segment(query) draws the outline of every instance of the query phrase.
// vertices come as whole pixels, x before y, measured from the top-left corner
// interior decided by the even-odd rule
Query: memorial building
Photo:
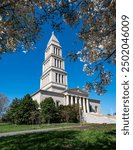
[[[78,103],[81,110],[82,110],[83,114],[93,113],[100,114],[100,102],[99,100],[89,99],[88,97],[88,93],[85,91],[78,88],[68,88],[68,84],[67,79],[68,81],[67,72],[65,69],[65,62],[62,56],[62,48],[58,40],[53,32],[51,37],[47,45],[45,52],[45,57],[44,61],[42,65],[42,74],[40,78],[40,89],[33,94],[32,95],[32,99],[37,101],[40,104],[41,101],[48,97],[52,97],[54,101],[56,106],[63,105],[70,105]]]

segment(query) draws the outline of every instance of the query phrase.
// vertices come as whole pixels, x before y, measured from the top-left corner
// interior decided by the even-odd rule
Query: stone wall
[[[95,123],[104,124],[102,123],[111,124],[115,124],[116,122],[116,117],[114,116],[109,116],[100,114],[88,113],[84,113],[83,116],[83,120],[88,123]]]

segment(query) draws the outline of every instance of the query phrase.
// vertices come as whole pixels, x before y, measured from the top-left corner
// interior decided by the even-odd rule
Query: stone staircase
[[[95,123],[104,124],[102,123],[111,124],[115,124],[116,122],[116,117],[114,116],[109,116],[100,114],[92,113],[84,113],[83,116],[83,121],[87,122],[88,123]]]

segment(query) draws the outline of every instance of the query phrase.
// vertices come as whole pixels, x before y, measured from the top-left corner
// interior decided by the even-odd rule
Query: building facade
[[[41,101],[48,97],[52,97],[56,105],[56,106],[63,105],[70,105],[78,103],[81,110],[82,110],[83,114],[87,114],[91,113],[100,114],[100,101],[98,100],[89,99],[88,97],[88,93],[83,90],[76,88],[69,89],[68,86],[67,77],[67,73],[65,70],[65,64],[64,60],[62,56],[62,48],[58,40],[53,32],[51,37],[47,45],[45,52],[45,59],[42,65],[42,75],[40,79],[40,89],[32,95],[33,100],[35,100],[40,104]]]

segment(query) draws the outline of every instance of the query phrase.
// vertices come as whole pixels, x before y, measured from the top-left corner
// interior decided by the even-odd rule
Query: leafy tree
[[[106,87],[110,84],[112,75],[110,70],[107,70],[103,67],[111,63],[115,63],[116,51],[115,45],[116,19],[116,0],[29,0],[7,0],[9,1],[2,0],[0,7],[0,53],[11,52],[15,52],[19,48],[25,49],[27,50],[32,48],[38,37],[38,34],[40,30],[40,25],[50,22],[53,29],[61,31],[63,23],[68,24],[72,27],[77,27],[79,33],[77,34],[84,44],[83,48],[76,53],[72,52],[68,55],[74,60],[78,59],[85,63],[83,69],[87,75],[94,75],[94,81],[90,83],[87,83],[85,89],[89,91],[94,89],[99,95],[106,93]]]
[[[60,105],[58,109],[60,118],[61,120],[61,122],[78,122],[79,120],[79,105],[75,104],[73,105],[68,105],[66,106]]]
[[[69,122],[69,116],[70,118],[68,110],[68,106],[66,106],[60,105],[58,109],[60,118],[61,123],[62,122]]]
[[[16,124],[28,124],[35,123],[38,118],[38,106],[37,102],[32,100],[31,96],[28,93],[25,97],[24,95],[24,98],[20,100],[21,99],[17,99],[13,100],[12,104],[10,106],[9,110],[7,112],[7,118],[9,118],[9,121]],[[33,117],[33,116],[32,112],[35,112],[33,113],[37,115],[34,116],[34,120]]]
[[[0,117],[2,117],[2,116],[5,112],[8,106],[8,102],[9,102],[8,98],[6,96],[2,94],[0,94]]]
[[[54,122],[58,122],[58,121],[57,117],[58,119],[57,107],[56,109],[55,104],[52,98],[51,97],[47,97],[49,98],[46,98],[40,103],[41,111],[42,118],[44,122],[49,123]]]
[[[31,120],[32,124],[39,124],[40,122],[40,113],[38,109],[38,111],[36,110],[32,111],[30,113],[30,118],[29,119]]]

